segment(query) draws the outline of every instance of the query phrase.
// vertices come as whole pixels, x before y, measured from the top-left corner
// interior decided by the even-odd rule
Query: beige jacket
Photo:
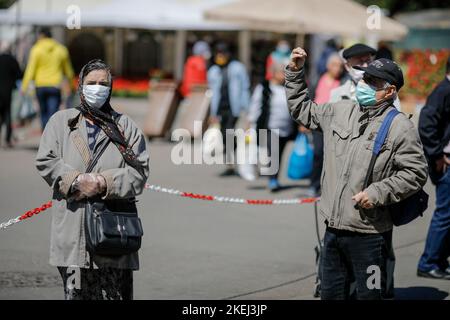
[[[53,196],[50,254],[50,264],[55,266],[102,267],[111,267],[137,270],[139,266],[138,253],[116,257],[90,256],[85,247],[84,218],[84,202],[70,202],[66,200],[72,183],[79,174],[84,172],[91,157],[91,153],[87,143],[86,121],[77,109],[68,109],[56,113],[51,117],[44,130],[36,159],[36,166],[39,173],[52,188]],[[146,180],[133,168],[126,163],[115,145],[111,141],[92,171],[102,174],[105,178],[107,185],[105,199],[130,198],[141,194],[144,188]],[[128,142],[132,147],[144,169],[147,178],[149,169],[149,156],[147,152],[145,138],[141,131],[129,117],[114,112],[113,115]],[[96,147],[98,147],[107,136],[102,130],[97,138]]]
[[[426,160],[416,128],[406,115],[400,114],[394,118],[386,140],[376,161],[373,174],[373,183],[365,190],[375,205],[374,209],[364,210],[355,208],[352,196],[361,191],[368,168],[377,132],[384,118],[394,106],[388,106],[364,110],[353,100],[342,100],[335,103],[317,104],[310,100],[304,77],[304,71],[294,72],[286,69],[286,85],[288,104],[292,116],[296,121],[313,130],[321,130],[324,134],[324,161],[321,179],[322,193],[319,203],[319,212],[325,217],[330,227],[364,233],[380,233],[391,230],[393,226],[388,209],[389,204],[396,203],[418,191],[426,182],[428,176]]]

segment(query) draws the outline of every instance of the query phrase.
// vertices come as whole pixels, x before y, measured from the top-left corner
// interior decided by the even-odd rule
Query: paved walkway
[[[135,273],[135,299],[312,299],[315,275],[314,250],[316,243],[313,208],[311,204],[284,206],[254,206],[234,204],[225,204],[187,199],[145,190],[138,204],[145,231],[142,248],[140,252],[141,270]],[[63,297],[59,276],[55,268],[48,265],[48,257],[51,213],[47,212],[0,232],[0,299],[59,299]],[[308,181],[295,182],[285,179],[285,167],[281,174],[282,182],[290,188],[274,195],[267,192],[265,178],[249,183],[237,177],[219,178],[221,166],[191,165],[176,166],[169,159],[174,144],[160,139],[148,143],[151,156],[150,183],[198,193],[255,198],[289,198],[303,196]],[[50,189],[38,175],[33,164],[39,138],[35,130],[28,128],[19,134],[24,138],[14,150],[0,150],[0,221],[5,221],[45,202],[50,198]],[[421,253],[433,207],[432,202],[426,216],[409,225],[395,230],[394,237],[397,258],[396,277],[397,299],[449,299],[450,282],[417,278],[415,274],[417,261]],[[141,126],[145,117],[146,100],[115,99],[114,104],[118,109],[130,114]],[[427,185],[427,191],[435,198],[431,185]]]

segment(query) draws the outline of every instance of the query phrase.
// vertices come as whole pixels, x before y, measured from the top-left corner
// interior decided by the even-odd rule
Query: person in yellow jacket
[[[21,90],[22,94],[26,94],[30,81],[34,81],[36,89],[36,94],[40,107],[41,115],[42,131],[46,124],[52,115],[57,112],[61,103],[61,86],[64,75],[71,84],[74,74],[67,48],[53,39],[52,39],[50,30],[46,27],[39,29],[38,39],[34,46],[32,47],[22,83]]]

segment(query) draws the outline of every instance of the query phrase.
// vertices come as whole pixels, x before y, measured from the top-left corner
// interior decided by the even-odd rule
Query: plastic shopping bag
[[[29,121],[36,117],[37,113],[33,105],[33,103],[32,98],[28,95],[22,95],[21,99],[21,103],[18,116],[20,122],[27,121]]]
[[[309,143],[306,135],[302,133],[299,133],[296,138],[292,152],[289,159],[287,174],[290,179],[297,180],[306,178],[310,176],[312,172],[313,166],[313,149]]]
[[[215,124],[210,126],[205,132],[203,136],[202,146],[203,150],[203,156],[213,157],[218,155],[215,153],[222,154],[224,148],[223,144],[223,140],[219,124]]]

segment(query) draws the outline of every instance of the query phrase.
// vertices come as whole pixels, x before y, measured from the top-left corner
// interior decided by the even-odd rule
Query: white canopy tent
[[[70,15],[69,8],[76,6],[80,9],[81,27],[107,27],[136,28],[158,30],[237,30],[241,29],[238,24],[211,21],[204,18],[203,12],[208,9],[231,2],[232,0],[106,0],[91,1],[87,0],[19,0],[8,9],[0,11],[0,24],[14,24],[18,20],[19,24],[40,25],[56,25],[65,26]]]
[[[6,10],[0,10],[0,26],[9,31],[0,32],[0,36],[12,42],[17,35],[13,26],[20,25],[24,26],[29,25],[61,26],[60,30],[63,34],[64,27],[70,25],[73,8],[79,9],[81,30],[88,27],[105,27],[114,28],[117,34],[116,38],[119,42],[116,47],[119,51],[114,62],[116,69],[120,70],[122,53],[120,43],[122,37],[119,29],[169,30],[176,31],[175,56],[175,67],[176,77],[180,78],[185,57],[186,47],[186,30],[210,30],[233,31],[242,30],[241,26],[235,23],[217,22],[211,21],[204,18],[204,11],[213,7],[231,2],[233,0],[95,0],[19,0]],[[29,27],[19,32],[19,37],[29,31]],[[63,40],[56,35],[56,39]]]
[[[205,11],[205,16],[211,20],[242,24],[246,29],[300,34],[325,33],[357,38],[364,37],[374,37],[385,40],[399,40],[407,34],[408,28],[391,18],[384,16],[381,10],[374,6],[368,8],[352,0],[324,0],[318,1],[306,0],[253,0],[237,0]]]

